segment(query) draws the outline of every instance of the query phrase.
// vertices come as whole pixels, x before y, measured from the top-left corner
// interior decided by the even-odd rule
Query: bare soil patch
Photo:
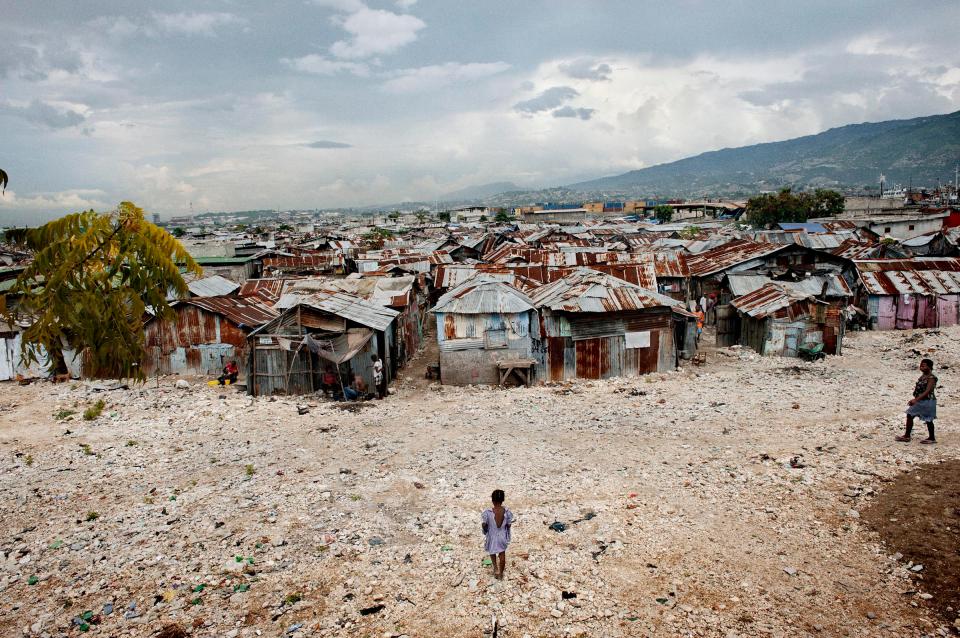
[[[941,463],[921,466],[894,479],[864,513],[864,517],[878,533],[887,547],[903,556],[902,560],[910,564],[924,566],[915,574],[916,590],[934,595],[928,602],[949,622],[953,623],[960,615],[960,460],[949,460]]]

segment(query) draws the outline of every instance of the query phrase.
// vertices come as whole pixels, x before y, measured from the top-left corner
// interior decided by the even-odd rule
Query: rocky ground
[[[882,543],[860,515],[893,479],[913,469],[960,457],[960,437],[954,425],[960,330],[858,334],[847,338],[845,355],[811,364],[733,349],[710,353],[707,366],[647,377],[508,390],[442,387],[400,382],[389,399],[352,410],[315,398],[254,398],[194,381],[179,389],[172,378],[124,389],[96,383],[8,385],[0,386],[0,633],[4,636],[313,636],[916,636],[949,634],[953,621],[935,609],[923,570]],[[937,360],[941,419],[938,446],[894,443],[921,355]],[[479,518],[493,488],[503,488],[516,519],[505,581],[496,581],[483,560]],[[103,400],[101,416],[85,421],[81,412]]]

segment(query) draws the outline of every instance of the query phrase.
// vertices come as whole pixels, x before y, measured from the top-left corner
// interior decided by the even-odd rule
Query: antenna
[[[879,181],[880,195],[881,199],[883,196],[884,187],[885,179],[885,175],[881,173],[879,177]]]

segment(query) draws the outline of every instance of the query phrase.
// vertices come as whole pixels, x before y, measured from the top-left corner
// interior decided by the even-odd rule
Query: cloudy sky
[[[458,188],[506,180],[524,187],[553,186],[639,168],[717,148],[784,139],[848,123],[912,117],[960,110],[960,53],[953,35],[960,18],[960,4],[953,0],[836,2],[600,1],[455,2],[450,0],[278,0],[268,3],[215,0],[136,2],[128,0],[0,0],[0,167],[10,173],[10,186],[0,200],[0,222],[40,220],[82,208],[108,209],[126,198],[164,216],[194,210],[338,207],[435,198]]]

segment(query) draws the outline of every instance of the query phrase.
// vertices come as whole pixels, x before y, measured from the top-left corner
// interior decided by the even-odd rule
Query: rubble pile
[[[392,397],[352,411],[315,397],[257,398],[194,381],[167,379],[138,386],[93,382],[5,386],[0,403],[0,498],[5,505],[0,527],[0,627],[3,635],[46,636],[367,636],[484,635],[556,636],[946,635],[927,607],[921,569],[887,553],[858,515],[891,478],[922,463],[957,457],[957,439],[950,426],[954,397],[951,366],[960,360],[959,329],[909,333],[860,333],[847,337],[844,355],[809,364],[733,348],[709,354],[707,366],[639,377],[511,389],[400,386]],[[902,445],[892,441],[915,379],[918,353],[937,360],[943,427],[939,446]],[[494,488],[502,488],[517,519],[503,582],[483,562],[480,516]],[[85,421],[83,411],[102,399],[101,416]]]

